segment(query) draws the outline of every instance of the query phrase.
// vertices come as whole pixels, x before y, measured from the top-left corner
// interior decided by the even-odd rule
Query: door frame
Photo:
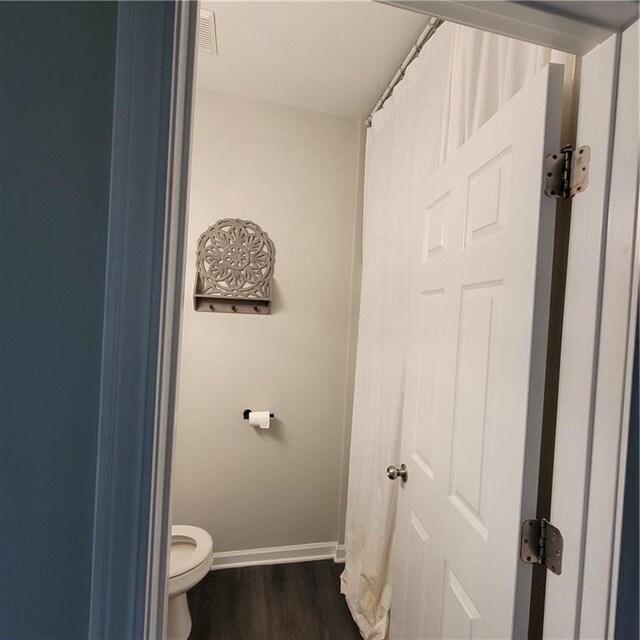
[[[638,21],[621,33],[614,34],[583,57],[578,118],[577,145],[589,144],[592,150],[589,188],[573,201],[559,388],[551,519],[563,532],[565,543],[562,575],[547,580],[544,638],[613,638],[614,632],[631,390],[633,354],[638,298],[638,80],[637,75]]]
[[[181,338],[181,310],[183,297],[190,162],[193,115],[195,104],[195,74],[197,59],[197,29],[200,1],[178,0],[176,7],[175,41],[173,55],[172,106],[165,212],[166,223],[163,271],[162,307],[157,375],[158,390],[156,397],[157,427],[154,437],[154,491],[151,503],[149,521],[147,587],[150,595],[145,611],[145,638],[164,638],[166,634],[168,591],[167,577],[171,516],[170,489],[173,449],[175,441],[174,421],[178,383],[178,369]]]
[[[108,236],[96,476],[89,625],[89,638],[164,638],[166,623],[168,545],[170,514],[170,478],[182,294],[189,160],[195,64],[198,3],[187,0],[170,0],[163,2],[127,2],[118,4]]]
[[[123,4],[119,9],[112,175],[99,440],[98,446],[90,628],[90,637],[164,637],[166,618],[170,480],[182,302],[189,159],[199,3],[179,2]],[[623,33],[604,28],[589,30],[588,42],[565,40],[565,50],[583,55],[583,79],[594,73],[609,91],[580,91],[578,142],[603,150],[592,155],[591,185],[573,204],[561,363],[552,515],[567,537],[580,540],[574,561],[566,561],[562,577],[572,588],[559,589],[554,575],[547,585],[545,637],[574,637],[588,629],[605,629],[608,637],[613,635],[622,499],[631,376],[631,352],[636,316],[638,271],[637,178],[625,163],[627,151],[621,124],[630,118],[617,94]],[[484,3],[482,23],[473,3],[439,2],[457,13],[444,18],[541,44],[541,25],[503,18],[514,10],[511,2]],[[164,156],[139,155],[141,137],[150,128],[166,143]],[[146,79],[170,60],[170,71],[153,91],[144,90]],[[589,130],[587,118],[599,113],[609,117],[605,127]],[[605,491],[593,490],[613,461],[617,464]],[[576,613],[569,636],[558,632],[568,609]],[[133,165],[144,171],[150,182],[141,184],[130,181]],[[561,512],[561,505],[576,500],[580,506],[569,520]],[[164,14],[152,22],[142,16],[145,4]],[[597,539],[603,546],[598,554],[585,554],[586,543]],[[579,455],[569,446],[577,432],[583,444]],[[396,3],[424,12],[427,2]],[[577,426],[571,412],[587,408]],[[584,268],[595,275],[585,284]],[[564,337],[586,336],[586,343]],[[121,550],[133,547],[135,552],[123,555]],[[576,25],[563,22],[569,33]],[[581,479],[576,495],[575,478]]]

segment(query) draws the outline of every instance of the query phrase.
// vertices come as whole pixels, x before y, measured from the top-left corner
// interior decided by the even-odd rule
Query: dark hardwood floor
[[[345,601],[339,590],[339,578],[343,565],[328,560],[301,563],[240,568],[213,571],[187,594],[192,620],[192,630],[189,640],[361,640],[358,629],[352,619]]]

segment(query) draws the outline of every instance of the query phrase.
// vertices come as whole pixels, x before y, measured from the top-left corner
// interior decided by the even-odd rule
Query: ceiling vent
[[[209,53],[218,54],[218,46],[214,12],[208,9],[201,9],[199,18],[198,29],[198,44],[201,49],[203,49]]]

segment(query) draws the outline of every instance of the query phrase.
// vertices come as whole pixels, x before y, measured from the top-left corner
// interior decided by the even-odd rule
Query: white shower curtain
[[[375,114],[367,136],[363,236],[363,266],[345,540],[346,563],[340,587],[365,640],[382,640],[386,636],[391,599],[390,558],[398,485],[386,479],[385,467],[399,462],[404,379],[409,271],[409,206],[417,184],[424,179],[523,86],[535,73],[552,59],[567,63],[572,76],[574,58],[540,47],[449,23],[442,25],[409,68],[383,109]]]

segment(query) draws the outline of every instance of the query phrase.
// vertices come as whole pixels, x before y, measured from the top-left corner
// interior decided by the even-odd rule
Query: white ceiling
[[[300,0],[291,2],[203,2],[202,7],[214,10],[218,39],[218,55],[208,53],[201,49],[198,54],[197,87],[218,92],[344,116],[363,116],[367,115],[426,25],[427,16],[369,1],[311,1]]]

